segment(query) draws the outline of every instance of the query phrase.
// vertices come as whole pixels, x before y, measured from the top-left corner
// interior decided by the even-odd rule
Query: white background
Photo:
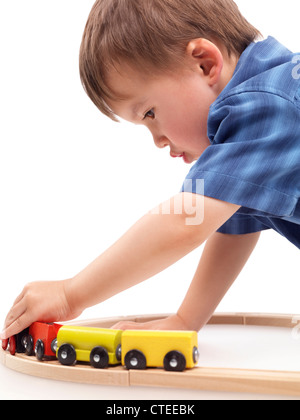
[[[78,53],[85,22],[95,0],[0,0],[0,108],[0,278],[1,283],[0,306],[0,323],[4,322],[5,316],[15,298],[27,282],[38,280],[58,280],[74,276],[122,235],[137,219],[160,202],[178,192],[190,167],[177,160],[170,160],[167,150],[162,151],[155,148],[150,135],[143,129],[123,123],[117,124],[102,116],[86,96],[81,86],[78,71]],[[299,250],[274,232],[266,232],[246,268],[219,307],[219,311],[227,311],[300,313]],[[194,273],[201,253],[199,249],[174,266],[149,281],[84,312],[81,318],[87,318],[146,313],[167,313],[176,311],[182,300]],[[253,1],[237,0],[244,15],[266,35],[273,35],[293,51],[300,51],[299,32],[299,0],[278,1],[274,0]]]

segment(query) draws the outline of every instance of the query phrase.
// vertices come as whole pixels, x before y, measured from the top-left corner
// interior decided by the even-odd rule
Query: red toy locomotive
[[[12,355],[16,353],[25,353],[29,356],[35,354],[38,360],[42,360],[45,358],[56,357],[56,342],[57,334],[62,325],[52,323],[48,324],[39,322],[35,322],[29,328],[14,336],[2,341],[2,348],[6,351],[9,345],[9,350]]]

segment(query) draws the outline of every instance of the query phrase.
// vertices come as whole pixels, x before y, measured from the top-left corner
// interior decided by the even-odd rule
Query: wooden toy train
[[[39,361],[55,357],[62,365],[72,366],[79,362],[89,362],[94,368],[101,369],[121,364],[128,369],[145,369],[149,367],[163,368],[168,371],[175,371],[180,372],[195,367],[199,359],[198,342],[198,336],[196,332],[182,331],[152,331],[130,330],[125,331],[109,329],[74,326],[64,326],[57,324],[48,324],[36,322],[29,328],[8,340],[2,340],[3,351],[8,349],[12,355],[16,353],[25,353],[29,356],[35,355]]]

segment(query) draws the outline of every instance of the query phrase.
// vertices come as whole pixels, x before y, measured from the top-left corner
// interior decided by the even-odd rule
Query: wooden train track
[[[20,354],[13,356],[1,349],[0,354],[0,362],[8,368],[29,375],[55,380],[99,385],[122,386],[145,386],[217,391],[286,395],[293,396],[300,396],[300,372],[291,372],[275,371],[211,368],[206,368],[197,367],[183,373],[169,372],[159,369],[148,369],[144,371],[129,371],[120,366],[102,370],[94,369],[88,365],[80,364],[73,367],[61,366],[58,361],[38,362],[35,357],[30,357]],[[234,314],[215,314],[208,324],[221,325],[237,325],[260,326],[288,328],[295,328],[295,322],[300,321],[300,317],[285,315],[251,314],[238,313]],[[120,318],[110,318],[75,322],[76,325],[89,326],[103,328],[109,328],[117,322],[127,320],[141,322],[163,318],[168,315],[157,315],[153,316],[135,316]]]

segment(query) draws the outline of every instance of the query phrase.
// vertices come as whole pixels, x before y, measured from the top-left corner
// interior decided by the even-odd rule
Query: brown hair
[[[117,96],[106,80],[110,70],[125,60],[129,64],[144,71],[163,71],[168,69],[174,60],[180,62],[184,56],[187,44],[193,39],[204,38],[221,42],[226,48],[229,54],[235,54],[239,56],[260,34],[241,14],[237,6],[233,0],[97,0],[91,11],[84,33],[80,51],[80,75],[82,83],[88,95],[101,112],[115,120],[115,116],[106,103],[106,99],[116,99]]]

